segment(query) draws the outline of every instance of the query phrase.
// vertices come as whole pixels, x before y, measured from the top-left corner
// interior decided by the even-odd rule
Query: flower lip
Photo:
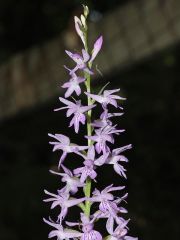
[[[86,233],[92,231],[93,230],[93,226],[95,226],[91,223],[90,223],[83,225],[82,230],[82,231]]]
[[[85,166],[90,167],[94,165],[94,161],[89,159],[88,159],[83,162]]]

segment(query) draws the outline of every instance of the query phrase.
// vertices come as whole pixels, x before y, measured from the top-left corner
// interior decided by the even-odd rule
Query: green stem
[[[90,109],[87,114],[87,135],[90,136],[92,135],[91,116],[92,112]],[[86,181],[86,184],[84,190],[85,196],[89,198],[91,195],[91,180],[89,177]],[[85,72],[86,82],[86,86],[87,92],[91,93],[91,77],[89,73]],[[87,200],[85,202],[85,208],[84,213],[88,216],[90,216],[91,202]],[[86,27],[85,38],[85,49],[87,53],[88,51],[87,34],[87,29]],[[91,99],[90,97],[87,97],[88,106],[92,104]],[[92,143],[90,139],[88,139],[88,146],[91,146]],[[90,64],[88,64],[88,67],[91,68]]]

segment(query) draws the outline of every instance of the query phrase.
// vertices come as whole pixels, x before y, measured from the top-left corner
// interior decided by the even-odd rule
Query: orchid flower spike
[[[128,235],[129,228],[128,227],[129,219],[125,219],[124,215],[127,211],[123,204],[126,204],[128,194],[124,193],[120,196],[115,192],[124,191],[125,186],[113,186],[112,179],[109,179],[110,183],[102,191],[101,183],[99,174],[105,165],[113,167],[109,170],[114,170],[116,176],[127,178],[126,170],[123,165],[129,161],[123,152],[132,148],[131,144],[121,147],[115,146],[116,139],[126,130],[120,128],[113,121],[115,117],[121,117],[123,113],[119,102],[126,98],[119,96],[119,88],[110,90],[106,89],[108,84],[101,88],[98,94],[92,90],[91,81],[92,75],[96,72],[94,68],[94,62],[99,53],[102,48],[103,40],[102,35],[95,41],[92,50],[88,45],[88,40],[87,36],[89,36],[87,23],[88,21],[89,10],[87,6],[83,6],[84,12],[79,17],[75,16],[74,19],[76,32],[82,43],[82,49],[76,53],[65,49],[66,54],[74,61],[75,65],[72,69],[64,66],[68,72],[69,80],[62,84],[62,88],[65,89],[64,97],[60,96],[59,98],[61,106],[54,111],[66,110],[66,117],[71,118],[69,124],[73,133],[76,132],[76,141],[79,145],[75,144],[67,135],[66,130],[60,127],[63,133],[47,134],[53,139],[49,142],[53,147],[53,151],[60,151],[60,157],[57,171],[50,170],[50,172],[60,178],[62,185],[55,194],[45,190],[44,193],[49,196],[43,201],[51,204],[51,209],[57,208],[57,221],[43,219],[45,223],[54,228],[49,234],[49,239],[54,237],[58,240],[67,240],[71,239],[78,240],[138,240]],[[96,106],[95,102],[101,105],[99,119],[95,118],[95,112]],[[104,220],[105,222],[103,231],[99,231],[96,222]],[[75,207],[79,210],[80,214],[72,214],[71,209]],[[72,222],[66,221],[71,214]],[[111,112],[113,108],[117,108],[115,112]],[[69,158],[65,161],[67,154]]]

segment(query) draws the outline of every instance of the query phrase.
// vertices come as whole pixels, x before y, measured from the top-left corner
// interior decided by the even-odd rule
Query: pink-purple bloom
[[[136,240],[138,239],[130,236],[127,236],[128,230],[127,223],[128,225],[129,220],[124,220],[123,218],[119,218],[118,221],[118,225],[114,230],[114,221],[109,221],[107,225],[105,226],[107,226],[107,230],[110,235],[109,240]]]
[[[52,142],[50,141],[49,143],[52,145],[54,145],[53,150],[54,151],[58,150],[62,150],[63,152],[63,153],[60,158],[58,167],[60,167],[62,162],[63,162],[66,157],[68,153],[72,153],[85,150],[88,149],[88,146],[79,146],[75,144],[70,142],[70,139],[66,136],[61,134],[57,134],[53,135],[52,134],[48,134],[48,135],[58,141]]]
[[[102,93],[104,94],[99,95],[93,94],[86,92],[85,93],[85,94],[101,104],[104,109],[106,109],[108,104],[110,104],[117,108],[118,107],[117,100],[125,100],[125,98],[121,97],[118,95],[116,95],[112,94],[120,91],[120,89],[115,89],[113,90],[106,90]]]
[[[122,113],[108,113],[108,111],[106,108],[102,114],[101,113],[100,119],[95,120],[91,125],[96,128],[103,128],[107,126],[112,126],[113,124],[111,120],[109,120],[113,117],[123,116],[122,115],[124,114]]]
[[[94,218],[90,220],[85,214],[81,213],[81,221],[80,223],[74,222],[66,222],[68,226],[78,226],[82,228],[82,234],[80,239],[83,240],[102,240],[102,236],[101,233],[93,229],[94,227],[94,220],[95,222],[96,218]]]
[[[78,70],[82,70],[87,73],[92,74],[94,74],[93,73],[88,66],[88,61],[91,65],[94,60],[99,52],[102,46],[103,41],[103,37],[101,35],[96,41],[94,45],[94,47],[92,51],[92,55],[91,57],[85,49],[82,49],[82,55],[81,55],[77,53],[73,53],[67,50],[65,51],[68,56],[76,63],[76,66],[70,72],[70,74],[72,74],[76,72]],[[77,22],[76,23],[77,28],[76,29],[78,33],[80,33],[78,26],[79,26],[79,22],[76,18]],[[83,34],[80,34],[82,38],[80,39],[84,39],[83,38]]]
[[[95,147],[96,150],[99,155],[102,151],[104,155],[106,152],[110,152],[110,148],[108,147],[107,142],[114,143],[114,139],[113,134],[119,135],[119,133],[124,132],[124,130],[120,130],[116,129],[116,126],[106,126],[106,127],[98,129],[95,130],[95,135],[91,136],[86,136],[86,138],[87,138],[95,142],[96,142]]]
[[[84,197],[79,199],[70,199],[70,194],[66,192],[60,191],[58,189],[58,194],[54,194],[49,192],[46,190],[45,189],[45,193],[51,197],[44,200],[44,202],[52,202],[51,209],[52,209],[58,206],[61,208],[61,211],[58,217],[58,221],[60,222],[60,225],[62,221],[65,217],[67,215],[68,209],[69,208],[73,206],[77,205],[85,200],[85,198]]]
[[[125,170],[126,172],[126,169],[118,162],[128,162],[128,160],[125,156],[120,154],[120,153],[124,152],[124,151],[132,148],[132,146],[130,143],[129,145],[112,150],[108,157],[103,161],[98,160],[96,161],[96,165],[101,166],[104,164],[108,164],[113,165],[114,171],[121,176],[125,177],[126,178]]]
[[[96,106],[97,105],[83,106],[81,104],[81,100],[77,101],[74,103],[68,100],[61,97],[59,97],[59,100],[67,106],[63,107],[54,110],[57,111],[64,109],[68,109],[66,115],[68,117],[70,117],[73,113],[74,115],[71,121],[70,122],[69,127],[74,126],[75,132],[78,133],[79,131],[79,125],[81,122],[84,126],[86,119],[86,117],[84,113],[90,110]]]
[[[128,212],[123,205],[126,201],[128,194],[123,193],[121,197],[113,195],[115,191],[121,191],[125,189],[125,186],[113,186],[112,182],[100,192],[101,186],[96,187],[99,183],[98,172],[97,170],[103,168],[104,165],[111,165],[116,173],[122,177],[126,178],[126,170],[123,165],[129,160],[123,155],[124,151],[133,148],[131,144],[121,147],[114,147],[116,137],[122,133],[125,129],[119,129],[117,125],[113,123],[114,117],[120,117],[123,113],[118,111],[123,109],[118,102],[126,99],[118,95],[120,89],[104,90],[107,85],[98,93],[91,91],[91,75],[95,73],[93,65],[95,59],[102,47],[103,39],[101,35],[95,42],[92,51],[89,51],[87,36],[87,18],[89,11],[87,6],[84,6],[84,13],[79,17],[75,17],[75,29],[83,44],[81,54],[67,50],[67,54],[75,63],[74,69],[70,69],[65,66],[68,71],[69,77],[69,81],[65,82],[62,86],[66,91],[64,97],[59,97],[61,106],[54,111],[66,110],[66,117],[71,119],[69,125],[75,133],[79,133],[86,124],[87,133],[85,133],[83,139],[87,142],[79,145],[72,143],[69,137],[63,134],[47,134],[53,139],[49,142],[53,147],[53,151],[59,151],[61,153],[57,171],[50,170],[51,173],[60,177],[63,186],[54,193],[45,190],[45,194],[49,196],[43,201],[51,204],[51,209],[55,208],[59,211],[56,223],[50,219],[43,219],[45,223],[54,228],[49,234],[49,239],[54,237],[58,240],[67,240],[71,239],[80,240],[102,240],[104,237],[108,240],[136,240],[138,239],[128,236],[128,229],[127,225],[129,221],[124,219],[122,215]],[[94,119],[94,110],[96,106],[95,102],[101,103],[102,111],[98,119]],[[97,231],[96,227],[96,223],[102,219],[106,221],[104,232]],[[71,214],[71,208],[77,206],[80,210],[80,221],[76,215]],[[78,165],[74,169],[72,164],[66,165],[66,157],[69,153],[72,157],[71,161]],[[73,222],[67,221],[69,213],[74,218]],[[116,108],[116,112],[109,112],[110,105]],[[79,98],[82,93],[86,98],[85,102],[83,97]]]
[[[88,63],[90,59],[90,55],[87,53],[85,49],[82,49],[82,55],[81,55],[77,53],[73,53],[69,51],[65,51],[68,56],[76,63],[76,65],[70,72],[70,74],[72,74],[76,72],[78,70],[82,70],[90,74],[93,74],[93,72],[88,68],[87,63]]]
[[[81,183],[79,178],[75,177],[71,171],[62,164],[61,165],[64,171],[64,173],[61,173],[50,170],[51,173],[57,175],[61,176],[62,177],[61,180],[64,184],[65,183],[67,184],[59,191],[66,193],[70,193],[75,194],[78,190],[79,187],[84,187],[84,184]]]
[[[79,84],[84,82],[85,80],[85,78],[83,77],[79,77],[75,74],[77,73],[71,73],[71,77],[70,80],[62,85],[62,88],[67,88],[67,90],[65,94],[65,98],[66,98],[70,97],[73,93],[74,92],[79,96],[81,93],[81,89],[79,85]]]
[[[51,226],[55,228],[57,230],[53,230],[50,232],[48,237],[50,238],[57,237],[57,240],[66,240],[80,237],[81,235],[81,233],[72,229],[67,228],[65,229],[64,230],[63,226],[58,223],[54,223],[53,221],[49,221],[44,218],[44,222]]]
[[[80,153],[77,153],[80,155],[86,160],[83,162],[84,166],[76,169],[75,168],[74,173],[76,176],[80,176],[80,182],[84,183],[85,181],[88,177],[92,179],[92,180],[96,180],[95,179],[97,175],[96,170],[95,172],[96,166],[96,161],[103,162],[107,159],[108,155],[108,153],[103,154],[103,155],[96,159],[95,158],[95,151],[94,146],[92,146],[88,149],[87,156],[84,155]]]
[[[124,213],[128,212],[122,207],[119,207],[117,206],[119,202],[120,200],[121,202],[121,198],[117,198],[116,200],[111,192],[114,191],[121,190],[125,188],[124,186],[114,187],[112,186],[114,185],[110,185],[100,192],[100,191],[96,189],[94,190],[92,198],[90,200],[93,202],[100,202],[99,206],[99,210],[104,214],[108,213],[109,214],[108,217],[111,216],[116,217],[119,212],[124,212]]]

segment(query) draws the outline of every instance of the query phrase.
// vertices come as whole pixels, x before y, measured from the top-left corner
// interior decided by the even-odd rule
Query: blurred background
[[[59,107],[58,97],[63,95],[64,91],[60,87],[68,78],[67,72],[63,68],[64,63],[71,67],[71,62],[64,53],[64,49],[81,50],[81,44],[74,30],[73,16],[81,13],[82,9],[81,4],[87,4],[91,10],[89,21],[89,41],[91,47],[93,42],[101,33],[104,37],[104,43],[102,51],[96,61],[95,76],[92,83],[95,92],[107,82],[111,82],[108,88],[121,88],[121,95],[128,99],[123,104],[126,113],[117,121],[121,127],[126,129],[126,133],[117,138],[117,147],[127,144],[132,143],[134,148],[126,154],[130,161],[127,167],[128,173],[128,180],[124,183],[128,184],[128,215],[131,219],[130,228],[131,235],[147,240],[171,239],[178,240],[180,234],[178,209],[179,205],[179,182],[180,166],[179,159],[180,75],[180,0],[97,0],[82,1],[78,0],[0,0],[0,187],[1,191],[0,204],[0,240],[36,240],[46,239],[50,228],[42,222],[42,217],[50,215],[49,207],[42,202],[44,197],[43,188],[53,192],[60,186],[60,179],[49,174],[48,169],[55,168],[59,158],[59,153],[52,154],[52,149],[48,142],[48,133],[60,133],[71,136],[74,142],[79,143],[83,142],[84,127],[78,135],[72,133],[64,116],[64,112],[53,113],[53,109]],[[125,182],[105,167],[99,174],[98,180],[102,186],[106,185],[110,179],[117,185]],[[76,164],[74,160],[67,158],[67,166],[71,168]]]

